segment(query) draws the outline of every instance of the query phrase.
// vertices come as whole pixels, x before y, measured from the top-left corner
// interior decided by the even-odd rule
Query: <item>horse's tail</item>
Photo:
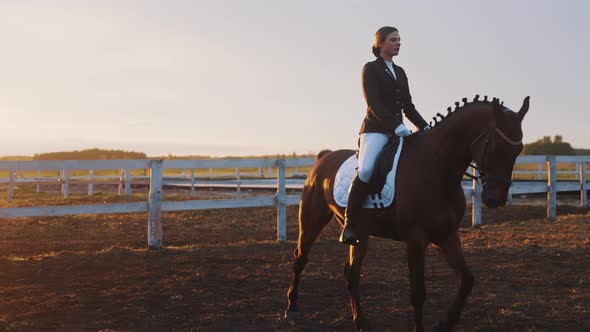
[[[318,153],[318,154],[316,158],[316,160],[319,160],[320,159],[327,154],[331,152],[332,152],[332,150],[326,149],[322,150]]]

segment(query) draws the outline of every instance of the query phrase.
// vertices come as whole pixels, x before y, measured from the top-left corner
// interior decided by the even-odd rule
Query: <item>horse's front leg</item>
[[[409,269],[409,275],[411,291],[411,302],[414,309],[414,324],[413,331],[424,331],[423,322],[423,307],[426,296],[426,291],[424,279],[424,261],[426,245],[424,241],[420,240],[411,240],[406,241],[407,251],[407,257]]]
[[[344,272],[347,288],[349,295],[353,316],[353,320],[356,328],[361,331],[373,330],[369,322],[364,315],[360,303],[360,278],[362,261],[366,254],[368,246],[368,236],[361,236],[359,246],[350,246],[349,257],[345,265]]]
[[[452,328],[459,320],[460,315],[467,298],[473,287],[474,283],[474,278],[467,266],[464,258],[458,233],[454,233],[442,243],[437,244],[437,248],[446,259],[449,264],[457,274],[458,286],[458,292],[447,313],[447,319],[439,322],[438,327],[438,331],[451,331]]]

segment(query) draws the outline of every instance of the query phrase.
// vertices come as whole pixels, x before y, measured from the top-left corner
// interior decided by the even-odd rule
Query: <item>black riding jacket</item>
[[[366,63],[363,69],[362,78],[362,83],[364,95],[367,105],[367,112],[359,133],[374,132],[389,134],[394,134],[394,130],[398,125],[403,123],[402,111],[409,120],[420,130],[427,126],[426,122],[418,112],[413,104],[409,89],[408,80],[405,71],[394,63],[393,66],[397,80],[392,76],[383,58],[379,57],[374,61]]]

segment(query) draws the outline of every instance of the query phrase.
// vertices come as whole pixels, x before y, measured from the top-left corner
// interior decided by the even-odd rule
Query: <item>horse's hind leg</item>
[[[299,210],[299,232],[298,245],[294,252],[293,274],[291,284],[287,294],[288,300],[288,306],[285,313],[285,318],[289,320],[297,318],[298,312],[297,307],[298,287],[301,274],[306,266],[310,249],[323,228],[329,223],[333,215],[323,199],[319,191],[313,191],[313,188],[304,188]]]
[[[474,284],[474,278],[467,266],[464,258],[459,237],[457,233],[453,233],[449,238],[442,243],[436,243],[438,249],[446,259],[449,264],[457,274],[458,286],[458,292],[447,313],[447,319],[439,322],[438,329],[440,331],[450,331],[454,325],[458,322],[460,315],[466,301],[467,297],[471,291]]]

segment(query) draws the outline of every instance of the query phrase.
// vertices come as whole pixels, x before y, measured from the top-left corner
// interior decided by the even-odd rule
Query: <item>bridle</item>
[[[496,134],[506,142],[513,146],[518,146],[522,144],[522,140],[518,141],[515,141],[507,137],[506,134],[496,127],[495,120],[486,131],[481,134],[471,143],[473,159],[479,167],[475,166],[471,162],[470,166],[479,171],[480,175],[476,176],[466,173],[464,174],[468,177],[475,180],[481,180],[483,186],[484,185],[489,182],[497,182],[503,184],[512,185],[512,180],[503,176],[493,175],[485,170],[485,162],[487,159],[486,150],[491,140],[495,143],[494,141]],[[478,144],[482,144],[482,145],[479,155],[474,155],[473,150],[475,152]],[[480,160],[477,160],[478,156]]]

